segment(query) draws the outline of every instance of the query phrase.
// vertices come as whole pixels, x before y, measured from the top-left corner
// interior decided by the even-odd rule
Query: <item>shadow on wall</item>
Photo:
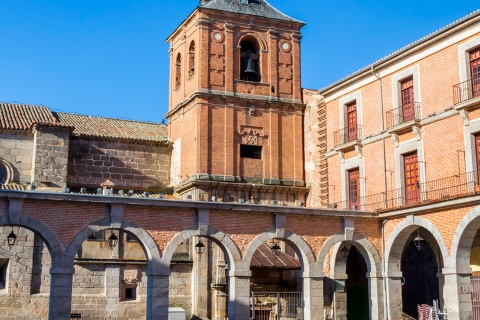
[[[169,147],[153,144],[139,144],[120,142],[105,142],[82,140],[70,140],[68,172],[67,184],[70,186],[87,187],[99,187],[101,183],[110,178],[115,184],[117,188],[139,189],[149,191],[159,191],[168,187],[169,181]]]

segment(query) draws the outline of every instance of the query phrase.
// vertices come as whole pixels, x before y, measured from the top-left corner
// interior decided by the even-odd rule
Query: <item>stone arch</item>
[[[390,235],[386,243],[384,257],[386,284],[386,295],[388,310],[388,318],[394,319],[402,317],[403,307],[402,288],[403,282],[402,278],[401,263],[403,252],[413,232],[420,227],[429,232],[420,234],[429,244],[434,252],[437,260],[437,266],[440,272],[444,268],[448,254],[447,248],[444,240],[441,234],[437,228],[432,222],[425,218],[411,215],[407,217],[396,226]],[[443,297],[442,291],[443,287],[439,277],[440,301]],[[435,249],[439,250],[435,254]],[[443,300],[441,304],[443,309]]]
[[[234,42],[237,47],[240,47],[240,43],[246,38],[250,37],[255,39],[258,43],[260,47],[260,51],[264,52],[268,51],[268,45],[266,40],[260,33],[252,31],[247,30],[237,33],[235,36]]]
[[[58,258],[62,257],[63,253],[63,249],[57,236],[53,230],[49,227],[40,221],[29,217],[22,214],[18,219],[13,219],[12,218],[10,222],[7,215],[3,216],[0,216],[0,226],[17,226],[25,228],[36,233],[42,240],[46,245],[51,255],[52,267],[53,268],[57,262]]]
[[[369,282],[369,304],[371,320],[381,319],[382,317],[383,309],[381,301],[382,291],[381,280],[382,260],[377,250],[373,244],[361,234],[354,233],[352,239],[346,239],[344,234],[338,234],[328,238],[323,245],[318,255],[317,262],[319,268],[320,268],[322,276],[325,276],[323,268],[324,263],[332,248],[334,248],[332,256],[334,257],[330,262],[330,276],[333,280],[335,274],[346,274],[347,266],[347,261],[337,259],[340,249],[342,243],[345,243],[346,245],[353,246],[359,251],[365,262],[367,267],[368,273],[367,277]],[[346,300],[346,296],[342,298]]]
[[[135,235],[139,241],[148,261],[156,260],[161,258],[161,253],[155,241],[150,234],[143,229],[131,222],[123,219],[120,225],[117,224],[111,225],[110,218],[106,217],[91,223],[82,229],[69,243],[66,248],[65,255],[73,258],[87,238],[92,234],[99,231],[113,228],[127,231]]]
[[[234,242],[229,236],[213,227],[199,229],[195,226],[187,230],[182,231],[173,237],[168,244],[164,252],[163,259],[169,266],[173,255],[177,247],[183,242],[192,237],[197,236],[201,236],[206,238],[214,242],[221,248],[224,253],[228,258],[229,266],[229,270],[234,271],[235,269],[235,263],[241,259],[241,253],[240,251]]]
[[[455,266],[460,273],[470,273],[470,255],[475,235],[480,228],[480,207],[476,207],[467,214],[461,221],[457,227],[452,240],[451,255],[450,253],[451,259],[447,262],[447,266],[453,268]]]
[[[427,230],[435,241],[439,248],[442,256],[440,262],[441,266],[445,266],[445,260],[448,255],[447,246],[441,234],[435,225],[427,219],[421,217],[409,216],[397,225],[389,237],[385,247],[386,271],[389,272],[397,272],[400,268],[400,262],[402,253],[405,245],[412,232],[418,228],[421,227]],[[392,256],[394,259],[392,262]]]
[[[296,234],[286,229],[282,234],[278,232],[274,229],[263,233],[254,238],[254,240],[250,243],[245,252],[243,260],[249,266],[245,265],[249,270],[251,260],[253,255],[260,245],[267,241],[271,239],[278,239],[283,241],[287,243],[297,254],[300,258],[300,262],[302,267],[303,272],[309,273],[315,271],[315,258],[314,254],[312,250],[308,244],[303,238]]]
[[[356,247],[360,252],[364,258],[371,273],[372,272],[378,272],[381,268],[381,258],[378,252],[374,246],[369,240],[358,234],[354,234],[353,240],[346,240],[344,235],[339,235],[332,236],[326,240],[321,249],[318,255],[317,261],[321,269],[323,275],[323,264],[332,247],[343,242],[346,242],[350,244],[359,244]]]
[[[8,184],[13,181],[14,173],[14,169],[11,164],[7,161],[1,158],[0,159],[0,185],[3,184]]]

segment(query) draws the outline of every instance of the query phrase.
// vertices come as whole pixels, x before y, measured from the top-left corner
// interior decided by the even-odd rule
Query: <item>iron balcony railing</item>
[[[361,125],[357,125],[355,126],[347,127],[342,129],[335,132],[334,133],[334,147],[335,147],[354,141],[361,140],[362,138],[362,127]]]
[[[478,172],[474,172],[464,173],[423,183],[419,183],[415,186],[408,188],[404,188],[396,189],[363,197],[354,203],[349,200],[330,204],[329,207],[338,209],[351,210],[359,210],[372,212],[375,211],[384,211],[409,206],[429,203],[433,202],[446,200],[457,197],[475,193],[480,193],[480,186],[478,182]]]
[[[473,99],[480,96],[480,78],[476,79],[470,79],[461,83],[454,85],[453,88],[454,105]]]
[[[412,103],[404,105],[398,108],[391,110],[386,113],[387,128],[389,129],[396,126],[410,121],[417,120],[417,121],[421,119],[421,115],[420,108],[421,104],[418,102],[412,102]]]

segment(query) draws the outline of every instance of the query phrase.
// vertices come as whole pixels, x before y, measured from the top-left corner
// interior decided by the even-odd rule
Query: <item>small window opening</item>
[[[128,233],[126,233],[126,242],[138,242],[136,238],[132,235]]]
[[[6,288],[8,263],[8,259],[3,259],[1,260],[0,261],[0,290],[4,290]]]
[[[125,300],[135,300],[136,298],[136,288],[125,288]]]
[[[271,92],[274,93],[276,93],[276,89],[275,86],[272,86],[271,88]]]
[[[175,67],[176,72],[175,73],[175,88],[177,88],[180,86],[181,80],[181,57],[180,52],[177,56]]]
[[[241,62],[240,69],[241,73],[240,76],[241,80],[257,82],[260,82],[261,76],[260,77],[259,56],[259,52],[257,45],[251,41],[247,40],[243,40],[240,44],[241,50]]]
[[[261,159],[262,159],[262,146],[242,145],[240,147],[240,157],[242,158]]]
[[[104,239],[104,230],[103,230],[96,232],[89,236],[87,240],[94,241],[103,241]]]
[[[188,70],[189,76],[190,76],[194,74],[195,70],[195,43],[193,40],[190,45],[188,55],[189,53],[189,72]]]

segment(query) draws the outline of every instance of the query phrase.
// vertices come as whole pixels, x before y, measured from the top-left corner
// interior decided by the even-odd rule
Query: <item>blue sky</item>
[[[45,105],[53,110],[136,120],[160,122],[168,107],[168,85],[169,59],[167,37],[196,7],[199,0],[0,0],[0,101]],[[269,0],[270,4],[288,15],[308,23],[302,30],[302,87],[319,89],[466,15],[479,7],[478,0],[449,1],[437,0],[395,1],[367,0]]]

